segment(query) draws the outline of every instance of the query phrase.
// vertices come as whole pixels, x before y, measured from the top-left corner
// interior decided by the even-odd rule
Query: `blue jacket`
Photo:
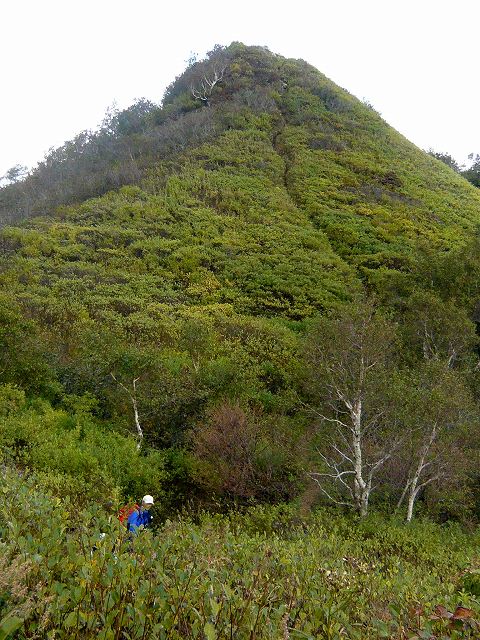
[[[140,526],[148,527],[152,521],[152,516],[148,510],[141,507],[133,511],[128,518],[127,523],[127,527],[128,531],[136,534]]]

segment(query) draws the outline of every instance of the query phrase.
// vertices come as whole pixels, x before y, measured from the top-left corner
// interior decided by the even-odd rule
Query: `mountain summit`
[[[480,192],[443,164],[424,153],[386,124],[377,112],[341,89],[304,61],[286,59],[261,48],[234,43],[228,47],[216,47],[205,60],[195,62],[167,89],[161,108],[142,100],[123,112],[111,114],[96,133],[84,133],[50,154],[24,182],[2,189],[4,208],[12,216],[36,215],[21,226],[3,229],[4,276],[23,303],[35,306],[52,292],[60,299],[75,295],[76,301],[92,318],[107,313],[127,319],[148,308],[229,305],[235,312],[300,320],[353,295],[365,280],[388,272],[407,272],[419,242],[440,251],[462,244],[475,230],[480,219]],[[113,188],[117,188],[96,199],[87,198]]]

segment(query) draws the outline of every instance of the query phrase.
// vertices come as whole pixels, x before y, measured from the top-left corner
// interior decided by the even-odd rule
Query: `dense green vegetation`
[[[302,638],[326,640],[396,638],[478,638],[479,628],[478,534],[469,536],[454,525],[445,528],[425,522],[408,527],[373,516],[363,522],[322,511],[307,519],[300,518],[292,507],[251,509],[244,514],[217,517],[202,515],[198,521],[167,522],[151,536],[148,531],[131,542],[121,531],[116,517],[101,509],[78,510],[68,499],[60,500],[37,489],[35,479],[6,475],[1,476],[4,483],[0,504],[0,533],[2,541],[0,560],[0,638],[18,629],[18,638],[184,638]]]
[[[187,637],[236,637],[412,638],[414,633],[461,633],[446,637],[475,637],[476,623],[437,612],[437,620],[428,619],[437,603],[454,612],[459,601],[478,615],[478,604],[462,591],[461,571],[475,568],[476,535],[423,522],[405,528],[370,512],[393,512],[409,521],[421,515],[474,528],[480,516],[478,339],[480,264],[480,192],[444,163],[417,149],[385,123],[380,116],[302,61],[288,60],[262,49],[234,43],[193,64],[168,88],[161,107],[142,101],[121,113],[110,114],[97,132],[84,134],[51,153],[27,178],[0,190],[0,461],[4,469],[5,492],[0,493],[0,539],[13,570],[0,585],[0,605],[7,616],[19,617],[25,637]],[[156,495],[156,521],[173,520],[156,536],[120,544],[115,514],[120,503],[147,492]],[[336,523],[327,532],[321,518],[332,519],[332,512],[309,510],[337,503]],[[15,490],[25,503],[10,518]],[[39,585],[30,602],[14,595],[21,592]],[[108,602],[102,580],[107,579],[117,600]],[[96,546],[99,531],[109,531],[106,541]],[[205,554],[206,545],[219,547],[213,555]],[[289,505],[297,500],[302,517]]]

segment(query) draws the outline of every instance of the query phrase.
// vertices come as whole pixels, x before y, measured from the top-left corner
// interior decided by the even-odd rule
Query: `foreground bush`
[[[37,479],[56,496],[62,498],[69,496],[79,506],[85,506],[92,502],[103,503],[115,502],[121,494],[124,499],[144,494],[146,487],[159,498],[162,492],[162,486],[167,476],[163,452],[145,447],[139,452],[135,438],[120,434],[95,422],[89,414],[68,413],[62,409],[53,409],[49,403],[37,399],[31,401],[30,405],[19,406],[25,399],[22,391],[12,386],[0,385],[0,459],[20,467],[35,470]]]
[[[466,573],[474,561],[480,535],[463,533],[459,528],[420,523],[408,527],[378,518],[358,521],[320,512],[309,523],[300,521],[290,507],[257,508],[243,515],[202,517],[198,523],[187,520],[166,523],[158,532],[146,532],[129,541],[114,515],[95,507],[79,513],[67,499],[63,501],[39,490],[37,481],[4,470],[0,495],[0,638],[99,638],[103,639],[188,638],[313,638],[475,638],[479,632],[475,619],[480,609],[474,597],[458,589],[467,584]]]

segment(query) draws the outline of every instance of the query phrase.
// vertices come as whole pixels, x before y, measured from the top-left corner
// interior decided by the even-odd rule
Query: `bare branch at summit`
[[[211,95],[215,86],[223,80],[227,66],[225,65],[219,65],[215,64],[208,73],[204,74],[196,85],[192,83],[191,88],[191,92],[193,97],[202,101],[208,104]]]

